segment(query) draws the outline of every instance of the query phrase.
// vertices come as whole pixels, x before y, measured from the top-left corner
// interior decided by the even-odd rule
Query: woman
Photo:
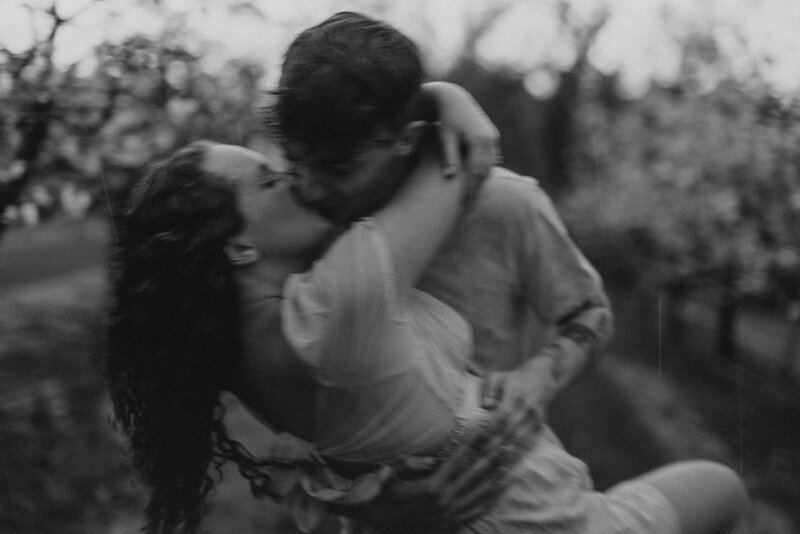
[[[221,421],[220,389],[232,388],[228,379],[242,358],[239,289],[231,278],[234,270],[219,248],[245,224],[234,201],[240,197],[228,183],[199,183],[174,192],[164,180],[168,174],[172,183],[193,178],[206,146],[202,143],[153,168],[130,202],[137,207],[123,223],[112,263],[113,302],[108,329],[109,352],[105,365],[119,422],[129,432],[134,463],[154,492],[147,513],[150,531],[171,532],[183,524],[189,532],[198,526],[206,497],[214,483],[207,473],[209,464],[216,466],[233,459],[258,495],[270,494],[271,463],[256,461],[242,446],[229,438]],[[484,176],[495,158],[497,131],[481,112],[475,112],[473,101],[446,84],[425,84],[429,98],[441,115],[440,133],[448,160],[444,172],[451,175],[458,166],[458,147],[462,142],[470,146],[469,168],[477,177]],[[274,380],[274,393],[294,409],[309,402],[300,392],[307,391],[312,381],[293,370],[294,359],[284,356],[285,372],[301,381],[288,389],[290,381]],[[271,415],[265,406],[264,412],[275,426],[309,438],[308,424],[277,409]],[[278,359],[289,347],[276,341],[273,356]],[[286,242],[291,249],[298,237],[289,234]],[[291,198],[281,207],[296,206]],[[310,228],[328,227],[327,223],[320,222]]]
[[[408,455],[448,455],[452,445],[485,424],[487,415],[477,408],[477,380],[464,370],[470,343],[469,327],[452,309],[413,288],[414,282],[456,218],[464,188],[463,179],[443,180],[436,159],[429,155],[390,205],[336,237],[320,261],[312,262],[333,237],[329,222],[295,204],[288,186],[258,153],[226,145],[193,144],[154,168],[134,192],[117,249],[108,369],[117,416],[130,436],[134,462],[153,491],[147,513],[149,532],[195,531],[201,519],[205,497],[214,485],[207,468],[233,459],[258,494],[270,494],[272,466],[260,462],[227,436],[221,420],[220,391],[232,391],[269,424],[317,444],[301,458],[307,473],[332,472],[322,461],[347,466],[387,464]],[[729,473],[701,463],[671,466],[610,494],[592,492],[574,482],[562,467],[572,461],[568,454],[533,440],[524,459],[511,470],[511,489],[485,516],[465,527],[463,532],[534,531],[542,525],[526,524],[522,512],[531,507],[550,510],[556,523],[567,516],[581,516],[588,532],[612,532],[615,519],[636,516],[634,491],[668,502],[652,532],[744,532],[742,488]],[[374,495],[387,475],[385,468],[363,475],[344,492],[358,503]],[[312,487],[320,478],[301,478],[303,493],[325,500],[333,487]],[[287,352],[283,335],[293,336],[300,354]]]

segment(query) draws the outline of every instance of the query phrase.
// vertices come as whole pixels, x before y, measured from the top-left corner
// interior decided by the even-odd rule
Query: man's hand
[[[491,372],[486,375],[482,391],[481,406],[488,410],[494,410],[501,414],[512,411],[514,407],[520,405],[532,411],[542,424],[545,421],[549,405],[559,390],[559,386],[552,374],[549,362],[545,359],[535,357],[517,370],[501,372]]]
[[[512,468],[531,447],[541,425],[535,412],[518,404],[515,408],[494,418],[476,435],[461,445],[431,473],[425,474],[418,471],[419,466],[406,464],[385,486],[382,494],[372,503],[366,506],[365,514],[356,514],[385,528],[404,532],[411,528],[428,527],[448,531],[482,516],[500,498],[512,479]]]
[[[586,328],[579,325],[569,325],[563,329],[556,341],[546,346],[519,368],[511,371],[489,373],[485,378],[482,393],[482,407],[502,413],[519,404],[532,410],[544,421],[551,401],[581,372],[596,344],[596,337]]]

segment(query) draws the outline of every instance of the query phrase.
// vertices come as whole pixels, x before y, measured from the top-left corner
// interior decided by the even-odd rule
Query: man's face
[[[354,151],[328,150],[308,151],[303,144],[295,142],[283,143],[289,165],[289,173],[294,176],[293,192],[300,203],[316,211],[328,219],[338,223],[346,223],[369,214],[385,204],[398,188],[405,176],[403,158],[400,154],[401,141],[388,135],[378,137],[360,144],[360,148]]]

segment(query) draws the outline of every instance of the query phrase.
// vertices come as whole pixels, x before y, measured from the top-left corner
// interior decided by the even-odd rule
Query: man
[[[571,240],[549,199],[534,180],[497,167],[473,196],[455,231],[418,286],[460,312],[472,325],[475,340],[474,367],[486,374],[483,404],[504,414],[520,404],[536,409],[542,422],[552,399],[583,369],[586,363],[612,334],[612,315],[599,277]],[[343,225],[369,214],[389,200],[414,168],[416,149],[424,133],[419,118],[425,118],[420,89],[424,77],[416,45],[390,26],[353,13],[340,13],[298,35],[286,54],[273,114],[296,182],[296,197],[308,206]],[[449,491],[441,477],[436,483],[403,481],[388,487],[370,517],[379,520],[393,516],[392,509],[406,521],[424,498],[434,503]],[[469,516],[469,512],[427,507],[425,513],[457,522]],[[545,424],[541,434],[558,441]]]

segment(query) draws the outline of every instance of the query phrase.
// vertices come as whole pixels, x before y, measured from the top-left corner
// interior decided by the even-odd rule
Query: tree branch
[[[476,55],[476,49],[477,43],[482,37],[488,33],[500,17],[507,12],[511,5],[511,1],[507,1],[501,4],[496,4],[489,8],[480,20],[468,29],[463,48],[463,55],[468,58],[474,59]]]

